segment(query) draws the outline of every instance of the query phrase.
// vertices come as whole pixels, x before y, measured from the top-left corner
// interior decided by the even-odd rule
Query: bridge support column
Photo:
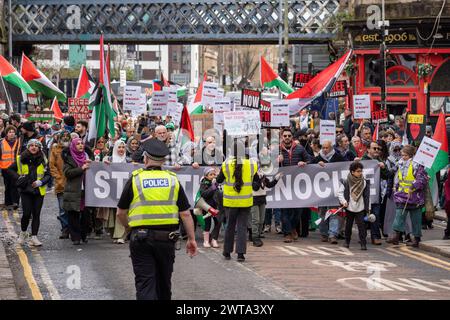
[[[8,39],[5,26],[5,15],[4,13],[6,8],[4,7],[8,5],[8,0],[0,0],[0,54],[4,55],[7,50],[8,44]]]

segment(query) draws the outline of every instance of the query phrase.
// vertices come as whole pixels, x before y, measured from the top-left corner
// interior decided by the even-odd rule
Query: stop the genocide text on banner
[[[328,163],[323,167],[314,164],[306,166],[300,169],[296,166],[278,168],[279,172],[283,172],[284,176],[275,187],[268,191],[267,199],[268,203],[267,208],[299,208],[333,206],[339,206],[337,195],[341,178],[346,180],[351,162]],[[142,164],[108,164],[93,162],[86,172],[86,206],[115,208],[122,193],[124,187],[132,172],[142,167]],[[203,169],[195,169],[190,166],[185,166],[175,172],[192,206],[203,174]],[[371,203],[378,203],[378,188],[380,181],[380,170],[377,161],[362,161],[364,168],[364,175],[370,182]]]
[[[89,120],[91,117],[91,110],[89,110],[89,101],[88,99],[80,98],[69,98],[68,101],[68,111],[69,115],[73,116],[77,121],[80,120]]]

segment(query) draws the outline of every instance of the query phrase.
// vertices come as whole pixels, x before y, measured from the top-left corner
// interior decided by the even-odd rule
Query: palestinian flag
[[[287,95],[295,91],[288,84],[276,74],[274,70],[270,66],[265,59],[261,55],[260,60],[260,80],[262,87],[267,88],[277,87],[283,94]]]
[[[58,122],[61,122],[64,116],[60,109],[57,98],[55,96],[54,98],[51,107],[51,111],[53,111],[54,117]]]
[[[39,70],[35,66],[31,60],[24,54],[22,54],[21,75],[30,86],[32,88],[36,91],[42,93],[45,97],[53,99],[55,97],[61,102],[66,102],[67,98],[65,94],[55,85]]]
[[[435,159],[431,168],[427,170],[430,177],[430,186],[432,186],[434,178],[439,171],[445,168],[449,164],[448,145],[448,140],[445,122],[445,117],[443,113],[440,113],[439,116],[433,137],[433,141],[434,140],[441,143],[440,149]]]
[[[201,114],[203,113],[202,96],[203,86],[203,82],[206,81],[206,73],[204,73],[204,76],[202,81],[199,86],[194,99],[190,104],[189,107],[189,114]]]
[[[89,74],[87,71],[86,66],[82,65],[78,79],[77,84],[75,95],[75,98],[85,98],[89,99],[95,87],[95,83],[93,79]]]
[[[118,114],[114,111],[111,99],[110,80],[108,74],[105,57],[103,35],[100,36],[100,69],[99,82],[95,88],[90,98],[89,103],[90,108],[93,110],[89,126],[89,130],[88,141],[105,135],[107,127],[111,136],[114,136],[115,132],[115,123],[114,118]]]
[[[25,93],[29,94],[33,94],[36,92],[30,86],[27,82],[17,71],[1,54],[0,57],[0,75],[3,79],[5,81],[23,90]]]
[[[379,122],[378,122],[373,134],[372,139],[372,141],[376,142],[379,138]]]
[[[311,213],[311,217],[309,227],[312,230],[316,230],[318,226],[317,225],[315,222],[316,221],[320,218],[319,212],[319,208],[315,207],[310,207]]]

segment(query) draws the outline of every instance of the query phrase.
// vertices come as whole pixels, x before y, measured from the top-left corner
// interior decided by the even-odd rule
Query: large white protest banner
[[[167,112],[167,106],[169,97],[169,93],[166,91],[154,91],[152,96],[151,107],[150,111],[149,112],[149,116],[159,116],[163,117],[166,116]]]
[[[320,123],[320,144],[327,140],[331,141],[334,146],[336,139],[336,125],[335,121],[331,120],[321,120]]]
[[[231,98],[224,98],[220,100],[216,100],[214,103],[213,109],[214,117],[214,128],[218,130],[218,132],[223,132],[224,120],[223,113],[232,111],[232,103],[230,99]]]
[[[140,86],[125,86],[124,88],[123,101],[123,109],[127,111],[131,111],[141,109],[141,103],[142,101],[141,96],[141,92],[142,90]]]
[[[256,135],[260,133],[261,125],[260,118],[260,114],[258,110],[253,110],[249,109],[248,111],[239,111],[225,112],[223,113],[224,121],[224,129],[227,130],[227,135],[233,136],[248,135]]]
[[[216,100],[218,88],[218,83],[208,82],[204,81],[206,82],[203,82],[202,97],[202,104],[206,110],[208,110],[212,109],[214,101]]]
[[[354,119],[371,119],[370,95],[354,95],[353,97],[354,115]]]
[[[288,100],[276,100],[271,102],[270,115],[270,122],[271,122],[270,126],[273,127],[286,127],[290,125],[289,114],[289,104]]]
[[[318,165],[308,165],[300,169],[296,166],[278,168],[279,172],[283,172],[284,176],[275,187],[268,191],[267,200],[267,208],[300,208],[334,206],[339,206],[337,195],[341,178],[345,180],[349,172],[350,162],[327,163],[324,168]],[[140,169],[144,165],[124,164],[106,164],[93,161],[86,173],[86,189],[85,193],[86,207],[106,207],[115,208],[122,193],[124,186],[134,170]],[[192,207],[196,196],[203,173],[203,169],[194,169],[190,165],[175,171]],[[370,182],[371,203],[378,203],[380,176],[380,169],[377,161],[362,161],[364,168],[364,175]]]
[[[427,168],[431,168],[436,157],[440,149],[441,145],[441,143],[427,137],[424,137],[418,149],[414,158],[413,157],[413,161],[422,165]]]

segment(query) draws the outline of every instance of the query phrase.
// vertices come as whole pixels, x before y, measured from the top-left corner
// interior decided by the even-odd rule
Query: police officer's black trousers
[[[158,241],[150,239],[139,240],[132,236],[130,242],[130,250],[133,268],[135,276],[136,296],[137,300],[171,300],[171,278],[173,270],[173,266],[175,259],[175,246],[173,242],[169,241]]]

